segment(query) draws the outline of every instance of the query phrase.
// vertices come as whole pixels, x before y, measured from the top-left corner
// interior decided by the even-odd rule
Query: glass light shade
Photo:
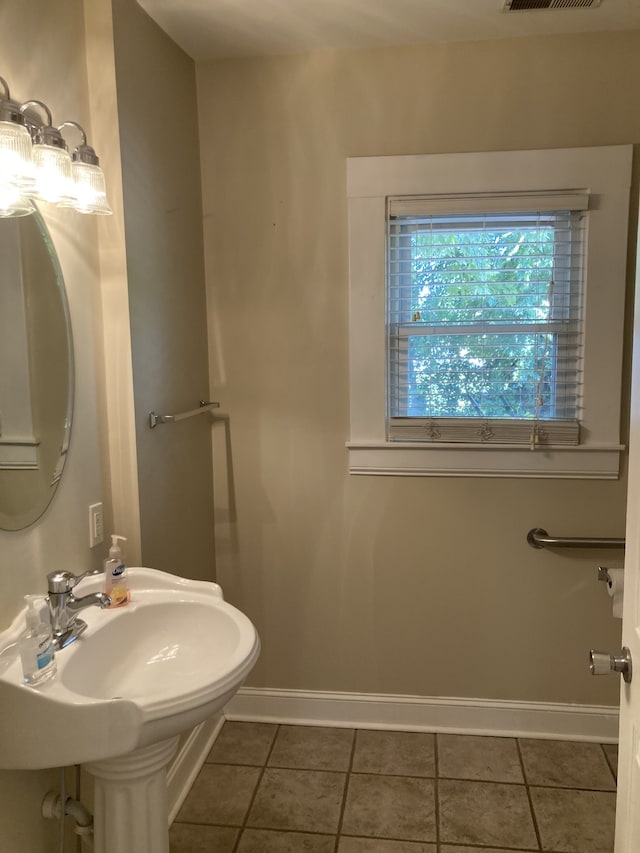
[[[51,203],[65,203],[73,198],[71,159],[69,153],[64,149],[43,144],[34,144],[32,152],[33,160],[35,167],[35,176],[36,182],[35,193],[38,198]]]
[[[26,191],[31,190],[34,185],[34,169],[32,161],[32,144],[29,132],[25,126],[10,121],[0,121],[0,186],[6,187],[13,186]]]
[[[102,170],[99,166],[74,160],[72,166],[74,199],[70,204],[79,212],[88,214],[111,215],[112,211],[107,200],[104,176]]]
[[[7,186],[0,184],[0,218],[16,217],[29,215],[33,213],[35,208],[30,199],[23,194],[21,190],[15,187]]]

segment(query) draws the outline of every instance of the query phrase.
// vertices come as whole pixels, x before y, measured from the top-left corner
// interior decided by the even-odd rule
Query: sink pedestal
[[[179,737],[174,737],[116,758],[85,764],[85,769],[95,778],[94,805],[94,853],[169,853],[168,814],[166,768],[177,749]]]

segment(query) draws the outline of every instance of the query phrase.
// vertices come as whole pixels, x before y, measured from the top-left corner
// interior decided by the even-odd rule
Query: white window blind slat
[[[542,422],[535,425],[518,420],[500,419],[485,419],[479,418],[472,421],[464,419],[392,418],[390,425],[390,439],[406,441],[434,441],[448,443],[499,444],[531,444],[532,432],[535,432],[536,446],[574,446],[579,444],[579,425],[576,421]]]
[[[393,198],[388,200],[387,350],[388,354],[388,438],[401,441],[494,442],[537,445],[578,443],[580,391],[582,372],[582,262],[588,193],[569,191],[556,193],[508,194],[447,197]],[[491,429],[478,428],[479,420],[490,422]]]

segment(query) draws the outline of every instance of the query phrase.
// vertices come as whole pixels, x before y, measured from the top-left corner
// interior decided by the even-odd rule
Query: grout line
[[[539,789],[562,791],[576,791],[606,794],[616,794],[616,788],[591,788],[576,786],[546,785],[542,784],[532,783],[528,787]]]
[[[263,832],[279,833],[286,835],[306,835],[326,838],[334,833],[305,829],[286,829],[257,825],[246,828]],[[447,853],[452,848],[462,851],[468,850],[473,852],[486,850],[492,852],[496,850],[494,846],[481,843],[470,845],[453,842],[447,842],[442,845],[438,853]],[[389,841],[407,844],[432,844],[437,843],[432,841],[421,841],[414,839],[400,838],[378,835],[357,836],[349,834],[339,836],[346,838],[363,838],[369,841]],[[175,822],[182,825],[225,828],[239,830],[242,828],[237,825],[217,823],[218,824],[198,823],[187,821]],[[501,853],[541,853],[535,848],[501,848]],[[544,853],[562,853],[562,851],[549,850]]]
[[[414,773],[384,772],[374,771],[342,770],[296,765],[277,765],[271,764],[267,767],[261,764],[253,763],[247,763],[225,760],[227,761],[213,761],[207,762],[207,766],[231,766],[259,768],[297,772],[307,772],[333,774],[339,773],[357,776],[382,776],[392,778],[408,778],[420,780],[430,779],[436,780],[468,782],[482,784],[521,787],[529,785],[530,787],[564,791],[572,790],[599,793],[615,793],[616,785],[612,788],[580,786],[518,781],[500,779],[442,775],[418,775]],[[610,773],[614,773],[609,766]]]
[[[614,770],[614,768],[605,749],[605,745],[600,743],[601,750],[603,754],[608,767],[613,777],[614,783],[617,789],[617,766]]]
[[[516,746],[524,782],[532,820],[539,850],[543,850],[541,838],[530,789],[524,761],[521,748],[520,739],[516,738]]]
[[[246,829],[285,834],[296,834],[317,836],[325,838],[334,834],[330,832],[306,829],[279,828],[267,825],[254,825]],[[395,838],[390,836],[376,835],[359,836],[344,832],[340,837],[349,838],[364,838],[368,840],[391,841],[403,843],[424,844],[435,844],[435,841],[401,838]],[[446,853],[452,847],[463,850],[468,847],[472,851],[488,849],[494,852],[495,846],[482,843],[475,843],[471,845],[453,842],[441,842],[442,846],[441,853]],[[193,821],[175,821],[176,825],[211,827],[240,830],[244,827],[238,825],[222,823],[205,823]],[[534,848],[500,848],[501,853],[540,853]],[[557,853],[552,850],[544,853]]]
[[[272,741],[260,773],[247,809],[235,843],[232,849],[231,853],[237,853],[243,833],[246,827],[248,817],[250,813],[254,803],[264,775],[270,757],[273,751],[278,734],[280,730],[280,725],[277,725]]]
[[[294,828],[288,828],[276,827],[269,825],[263,826],[259,825],[247,827],[243,827],[250,831],[256,831],[272,833],[277,833],[285,835],[295,835],[293,834],[316,836],[323,838],[332,837],[335,833],[317,830]]]
[[[348,767],[345,777],[345,781],[341,806],[334,845],[334,853],[338,853],[344,815],[352,771],[354,756],[355,756],[356,742],[358,730],[354,728]]]
[[[440,853],[447,853],[450,849],[454,848],[462,853],[467,849],[470,853],[474,853],[485,850],[492,853],[498,849],[491,845],[481,844],[466,845],[468,844],[459,845],[453,842],[447,842],[441,849]],[[540,853],[536,848],[516,848],[510,847],[504,848],[500,847],[500,853]],[[555,851],[551,850],[544,853],[563,853],[560,851]]]
[[[436,838],[436,852],[440,853],[441,849],[440,822],[439,793],[439,738],[437,732],[434,735],[434,772],[435,776],[434,783],[434,814]]]

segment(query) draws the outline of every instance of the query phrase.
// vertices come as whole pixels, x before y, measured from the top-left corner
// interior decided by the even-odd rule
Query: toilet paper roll
[[[610,579],[607,583],[608,593],[613,600],[613,616],[616,618],[622,618],[623,612],[624,578],[624,569],[609,569],[608,572]]]

